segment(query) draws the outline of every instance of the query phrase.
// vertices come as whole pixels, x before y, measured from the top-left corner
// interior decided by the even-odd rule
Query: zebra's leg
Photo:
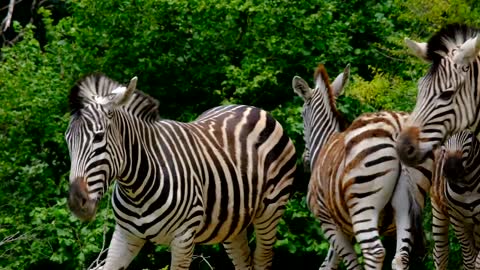
[[[396,235],[396,248],[395,255],[392,262],[392,270],[401,269],[408,269],[409,265],[409,255],[412,247],[410,246],[413,242],[411,230],[412,228],[412,221],[409,212],[411,205],[410,199],[405,185],[401,178],[397,184],[394,194],[392,198],[392,206],[394,210],[395,215]]]
[[[440,270],[447,269],[448,264],[449,240],[448,232],[449,226],[449,218],[448,213],[444,213],[441,207],[441,202],[438,202],[436,197],[431,196],[432,212],[432,231],[434,244],[433,257],[434,259],[435,269]]]
[[[188,230],[178,234],[172,241],[170,245],[171,253],[171,263],[169,269],[174,270],[188,270],[190,266],[192,259],[194,248],[194,243],[195,231],[192,229],[188,229]]]
[[[480,252],[478,252],[476,256],[475,265],[475,270],[480,270]]]
[[[324,270],[337,269],[341,259],[343,259],[345,265],[348,270],[357,270],[362,269],[358,261],[358,259],[352,244],[351,238],[347,236],[344,232],[329,220],[325,219],[321,219],[322,222],[321,225],[325,238],[329,241],[330,245],[329,250],[325,259],[320,268],[320,270]]]
[[[403,167],[392,197],[392,205],[395,215],[395,220],[397,231],[397,240],[395,257],[392,262],[392,269],[408,269],[410,262],[410,256],[412,249],[412,243],[420,251],[417,253],[423,253],[424,247],[424,237],[422,219],[422,207],[417,200],[423,201],[425,199],[414,182],[417,178],[414,172]]]
[[[235,267],[235,269],[240,270],[244,269],[248,270],[252,269],[252,263],[250,249],[248,245],[247,231],[245,230],[238,235],[231,241],[222,243],[224,246],[228,255],[231,259]]]
[[[340,257],[336,252],[332,245],[330,245],[327,255],[322,264],[320,267],[320,269],[331,269],[333,270],[338,269],[338,266],[340,262]]]
[[[289,197],[284,197],[284,199],[271,204],[267,204],[262,207],[259,212],[260,213],[253,221],[256,238],[256,245],[253,258],[253,266],[255,270],[264,270],[271,269],[273,258],[273,246],[276,241],[277,225],[284,212],[286,202]]]
[[[135,236],[129,232],[117,225],[113,234],[109,247],[105,264],[102,270],[111,270],[126,269],[133,259],[138,253],[143,246],[145,242],[145,240]]]
[[[460,243],[462,252],[463,262],[463,270],[471,270],[475,269],[475,261],[477,256],[477,252],[475,250],[473,235],[471,233],[471,228],[460,219],[453,215],[450,215],[450,220],[452,224],[452,227],[456,236]]]
[[[359,202],[356,207],[350,208],[352,219],[353,229],[355,237],[361,248],[364,259],[364,269],[382,269],[383,263],[385,256],[385,249],[381,242],[378,228],[379,218],[379,205],[375,206],[375,198],[372,198],[368,206],[362,206]],[[383,209],[384,205],[380,208]]]
[[[253,265],[255,270],[266,269],[271,269],[273,258],[273,246],[276,240],[277,226],[280,218],[283,213],[283,209],[278,211],[282,213],[277,213],[269,217],[267,216],[263,216],[260,218],[254,220],[254,226],[256,238],[256,245],[254,253],[253,261]]]

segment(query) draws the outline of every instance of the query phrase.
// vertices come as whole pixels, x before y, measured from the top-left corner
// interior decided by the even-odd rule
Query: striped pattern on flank
[[[75,198],[88,193],[84,200],[98,202],[113,179],[118,179],[113,192],[112,203],[117,224],[104,269],[126,268],[146,241],[170,245],[172,252],[171,269],[188,269],[195,244],[223,243],[236,269],[267,269],[271,267],[277,224],[283,213],[290,194],[296,167],[296,152],[293,144],[279,123],[265,111],[251,106],[236,105],[220,106],[206,111],[193,122],[185,123],[160,118],[157,111],[158,101],[137,90],[128,98],[123,97],[121,85],[104,76],[94,75],[83,79],[71,92],[72,117],[66,135],[72,162],[70,180],[71,184],[70,207],[76,215],[81,216],[83,210]],[[256,250],[250,255],[246,227],[253,225],[256,235]]]

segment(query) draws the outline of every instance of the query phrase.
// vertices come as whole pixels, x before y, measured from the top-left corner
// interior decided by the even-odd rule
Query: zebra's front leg
[[[352,244],[352,239],[345,234],[337,225],[332,223],[331,219],[321,219],[322,222],[321,225],[325,238],[329,241],[330,245],[329,250],[325,259],[320,267],[320,270],[331,270],[337,269],[341,259],[343,259],[345,265],[348,270],[357,270],[361,269],[358,259]]]
[[[448,264],[449,242],[449,218],[448,213],[443,212],[441,206],[441,202],[437,202],[437,198],[431,195],[432,213],[432,230],[434,245],[433,255],[435,267],[435,269],[439,270],[443,270],[447,269]]]
[[[225,242],[223,244],[228,255],[231,259],[234,265],[237,270],[252,270],[252,262],[250,249],[248,245],[247,231],[245,230],[233,239],[231,241]]]
[[[188,270],[190,266],[192,259],[194,249],[194,245],[195,231],[192,229],[190,229],[178,234],[172,241],[170,245],[171,253],[171,263],[169,269],[172,270]]]
[[[106,260],[105,264],[102,270],[112,270],[127,269],[128,266],[143,246],[146,241],[145,240],[135,236],[129,232],[117,225],[113,234],[112,239],[110,243]]]
[[[461,247],[463,259],[463,270],[475,270],[475,264],[477,253],[475,249],[474,240],[471,228],[471,224],[465,224],[462,219],[458,219],[454,216],[450,215],[450,220],[452,224],[452,227],[458,240],[459,240]]]

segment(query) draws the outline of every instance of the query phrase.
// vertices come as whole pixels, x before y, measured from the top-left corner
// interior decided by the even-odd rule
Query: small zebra
[[[112,201],[116,224],[103,270],[126,269],[132,260],[147,241],[171,246],[171,269],[189,269],[195,244],[223,244],[236,269],[270,269],[272,264],[273,246],[276,240],[277,225],[290,195],[296,168],[296,152],[293,144],[279,123],[265,111],[251,106],[233,105],[216,107],[205,112],[194,121],[189,123],[160,119],[158,111],[158,101],[136,89],[136,76],[126,88],[105,75],[88,75],[72,88],[70,95],[71,118],[65,135],[71,159],[70,184],[68,204],[72,212],[82,220],[93,220],[99,201],[113,180],[117,179],[113,190]],[[252,256],[248,245],[247,228],[250,224],[254,226],[256,239],[256,247]]]
[[[445,27],[433,35],[427,43],[419,43],[406,39],[406,44],[416,56],[432,64],[426,75],[418,81],[418,95],[415,108],[411,114],[407,124],[398,139],[397,148],[402,161],[408,164],[413,165],[421,163],[432,150],[439,146],[451,135],[467,128],[473,129],[479,128],[480,114],[480,59],[479,55],[480,49],[480,30],[457,24],[453,24]],[[476,129],[475,134],[479,134],[480,130]]]
[[[461,244],[464,270],[480,269],[480,155],[480,142],[471,130],[465,130],[453,135],[435,154],[436,162],[431,194],[433,217],[434,260],[436,269],[447,269],[449,244],[448,232],[449,224],[451,223],[456,236]]]
[[[356,119],[345,131],[339,132],[344,125],[342,118],[336,107],[335,99],[342,91],[348,79],[349,66],[330,85],[328,76],[324,66],[320,65],[314,73],[315,88],[311,89],[302,78],[295,76],[292,82],[293,89],[304,101],[303,113],[305,145],[304,160],[310,164],[311,176],[307,196],[307,203],[314,216],[319,218],[325,236],[330,244],[328,253],[320,269],[337,269],[341,258],[347,269],[361,269],[351,242],[354,236],[359,244],[363,254],[366,269],[382,269],[385,251],[379,236],[397,231],[397,240],[396,255],[392,263],[392,269],[408,269],[410,253],[414,242],[417,246],[423,243],[423,232],[421,212],[423,208],[426,194],[430,187],[431,170],[433,165],[433,157],[427,160],[420,166],[413,168],[403,166],[398,158],[395,146],[395,138],[408,116],[404,113],[384,112],[365,114]]]

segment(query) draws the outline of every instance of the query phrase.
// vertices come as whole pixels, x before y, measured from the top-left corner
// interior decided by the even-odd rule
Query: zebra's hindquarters
[[[229,213],[221,220],[210,219],[209,226],[218,228],[218,232],[230,231],[217,237],[211,235],[214,231],[205,227],[201,229],[197,241],[203,243],[226,242],[225,246],[231,258],[240,265],[245,265],[245,260],[241,258],[245,252],[245,239],[244,234],[248,225],[253,224],[256,232],[257,243],[253,261],[254,269],[268,269],[271,265],[273,255],[272,250],[276,238],[277,224],[283,213],[290,194],[296,172],[296,164],[297,158],[294,145],[278,121],[265,111],[254,107],[246,106],[222,106],[208,110],[195,122],[210,134],[210,138],[217,145],[214,151],[224,153],[222,160],[232,168],[227,179],[231,182],[230,187],[223,187],[220,183],[224,180],[220,178],[209,184],[218,186],[218,195],[213,198],[209,197],[210,193],[205,196],[205,205],[209,205],[211,200],[215,200],[213,210],[206,209],[205,215],[214,215],[216,210],[227,209]],[[217,203],[221,196],[227,204]]]

